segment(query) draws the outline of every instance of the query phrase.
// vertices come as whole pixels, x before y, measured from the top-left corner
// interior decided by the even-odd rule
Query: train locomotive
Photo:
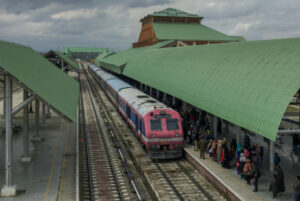
[[[144,146],[151,159],[170,159],[182,157],[183,151],[183,134],[181,120],[179,113],[153,98],[125,82],[115,76],[92,64],[88,64],[88,69],[95,79],[105,92],[115,106],[135,132],[141,142]]]

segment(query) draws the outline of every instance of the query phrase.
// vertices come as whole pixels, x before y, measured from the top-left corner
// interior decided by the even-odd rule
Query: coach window
[[[166,119],[167,130],[178,130],[179,128],[178,124],[178,120],[176,119]]]
[[[150,122],[150,129],[153,130],[162,130],[162,124],[160,119],[151,119]]]

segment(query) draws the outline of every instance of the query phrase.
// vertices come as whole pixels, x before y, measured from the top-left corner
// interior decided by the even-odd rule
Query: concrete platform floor
[[[47,118],[45,124],[40,123],[40,135],[44,140],[40,142],[30,142],[30,153],[33,157],[33,161],[29,163],[22,163],[18,161],[22,155],[23,149],[23,139],[22,132],[13,135],[13,184],[17,186],[17,196],[9,198],[7,197],[0,197],[0,201],[29,201],[42,200],[46,201],[65,200],[75,200],[76,174],[76,128],[75,124],[65,121],[52,112],[50,118]],[[0,123],[0,188],[2,188],[5,181],[5,169],[4,165],[5,143],[5,136],[2,132],[4,122],[1,118]],[[34,133],[34,114],[30,114],[29,119],[29,134],[31,139]],[[19,112],[13,120],[13,124],[22,126],[22,112]],[[20,101],[22,97],[22,89],[19,92],[14,94],[13,106],[17,105]],[[2,104],[0,104],[0,114],[2,114]]]

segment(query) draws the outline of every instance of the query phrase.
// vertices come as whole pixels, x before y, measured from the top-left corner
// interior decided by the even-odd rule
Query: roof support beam
[[[12,116],[19,112],[21,110],[34,100],[35,98],[32,94],[30,97],[25,100],[17,106],[11,111],[11,114]]]
[[[278,130],[278,134],[300,134],[300,129],[288,129],[286,130]]]

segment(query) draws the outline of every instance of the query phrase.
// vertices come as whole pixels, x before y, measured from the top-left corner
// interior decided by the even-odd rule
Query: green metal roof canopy
[[[155,32],[155,34],[158,40],[189,40],[216,41],[237,41],[237,39],[233,38],[213,29],[201,24],[191,24],[169,23],[153,23],[153,27]]]
[[[280,122],[289,103],[300,87],[300,38],[288,39],[272,40],[197,46],[189,46],[177,48],[173,48],[153,49],[144,51],[129,60],[123,72],[123,74],[162,91],[179,98],[195,106],[274,141],[276,137]]]
[[[56,110],[68,119],[75,122],[77,121],[77,109],[79,93],[79,86],[78,82],[68,76],[42,56],[28,47],[8,42],[0,41],[0,66],[7,72],[22,83],[26,87],[34,92],[38,96]]]
[[[96,58],[97,63],[96,64],[101,66],[114,72],[121,74],[122,70],[121,66],[125,65],[128,61],[132,59],[142,52],[146,50],[155,49],[160,48],[174,42],[174,40],[167,40],[169,41],[165,41],[157,43],[151,46],[142,47],[138,48],[129,48],[123,51],[109,55],[103,57],[102,55]]]
[[[53,54],[57,56],[63,60],[69,65],[75,69],[76,70],[78,70],[78,66],[76,62],[72,59],[66,55],[58,51],[54,51],[52,50],[50,51],[45,55],[47,58]]]

